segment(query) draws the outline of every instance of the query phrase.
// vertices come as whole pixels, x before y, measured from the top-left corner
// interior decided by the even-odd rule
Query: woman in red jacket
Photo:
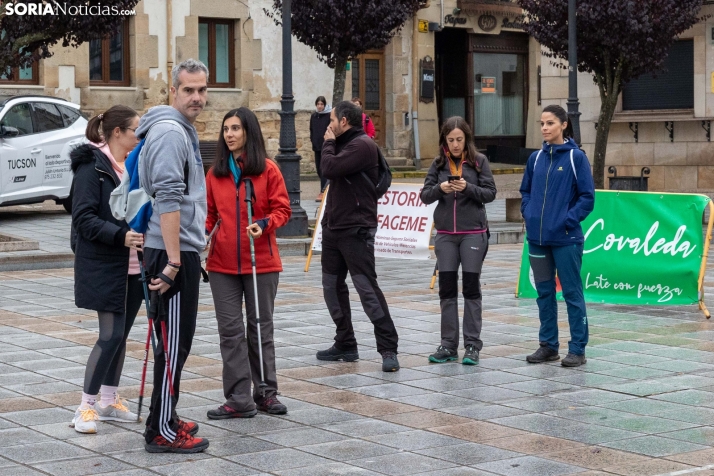
[[[286,414],[287,408],[277,400],[277,386],[273,332],[273,312],[279,277],[282,267],[274,231],[288,222],[291,214],[290,202],[282,175],[278,167],[267,155],[259,122],[254,113],[245,107],[229,111],[224,117],[217,147],[216,159],[206,178],[208,212],[205,232],[210,233],[217,227],[211,241],[207,264],[217,319],[223,365],[223,386],[226,403],[215,410],[209,410],[207,416],[211,419],[245,418],[254,416],[258,410],[273,414]],[[262,344],[258,343],[250,250],[249,233],[254,240]],[[248,223],[245,178],[251,178],[253,191],[253,223]],[[268,386],[263,395],[259,390],[260,376],[258,345],[262,345],[265,382]],[[246,299],[247,333],[243,323],[242,300]]]
[[[371,139],[375,139],[376,135],[374,124],[371,118],[367,114],[363,112],[362,115],[362,122],[363,128],[365,132]],[[359,97],[355,97],[350,101],[354,104],[358,106],[363,110],[363,105],[361,100]]]

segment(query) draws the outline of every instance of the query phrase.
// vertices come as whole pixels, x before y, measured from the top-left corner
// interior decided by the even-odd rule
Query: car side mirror
[[[9,126],[2,125],[1,127],[0,125],[0,137],[6,138],[11,137],[16,137],[19,135],[20,131],[16,128]]]

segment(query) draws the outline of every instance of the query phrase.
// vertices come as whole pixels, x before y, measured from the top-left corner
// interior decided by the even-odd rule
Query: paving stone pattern
[[[72,269],[0,273],[0,474],[106,474],[139,475],[151,474],[394,475],[655,475],[706,467],[714,462],[714,326],[694,307],[640,307],[589,305],[591,339],[586,366],[567,370],[558,364],[528,365],[524,357],[537,347],[538,318],[535,301],[514,299],[513,293],[521,247],[501,244],[490,248],[483,274],[484,313],[483,350],[479,367],[426,362],[439,343],[439,293],[427,289],[434,262],[379,260],[378,273],[400,336],[400,373],[382,373],[371,325],[353,293],[354,320],[362,359],[354,364],[317,362],[314,352],[331,345],[334,328],[323,301],[318,257],[307,274],[303,272],[304,258],[286,258],[275,309],[275,336],[281,400],[290,408],[286,416],[259,415],[249,420],[208,421],[205,412],[223,403],[220,353],[210,287],[202,283],[196,339],[185,369],[178,411],[183,418],[197,421],[212,444],[205,453],[190,455],[149,454],[143,450],[142,424],[100,423],[98,435],[80,435],[68,426],[80,398],[84,364],[98,333],[95,312],[74,308]],[[121,391],[136,407],[146,326],[143,312],[131,333]],[[568,339],[566,315],[562,304],[559,323],[563,348]],[[707,273],[707,290],[712,292],[712,273]],[[698,476],[714,473],[711,469],[693,472]]]

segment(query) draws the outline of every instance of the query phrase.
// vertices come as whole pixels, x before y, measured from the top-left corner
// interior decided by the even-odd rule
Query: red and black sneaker
[[[204,438],[196,438],[183,431],[179,431],[173,442],[170,442],[160,435],[156,436],[150,443],[145,443],[145,448],[148,453],[196,453],[204,451],[209,445],[209,441]]]
[[[274,414],[281,415],[287,413],[287,407],[279,401],[275,395],[270,396],[266,397],[258,404],[258,410],[270,414]]]
[[[179,425],[178,430],[186,433],[192,436],[194,436],[198,433],[199,429],[198,423],[181,420],[179,418]]]
[[[214,410],[210,410],[206,413],[208,418],[214,420],[236,418],[249,418],[253,417],[257,414],[257,410],[253,409],[253,410],[241,412],[234,409],[229,406],[225,404]]]

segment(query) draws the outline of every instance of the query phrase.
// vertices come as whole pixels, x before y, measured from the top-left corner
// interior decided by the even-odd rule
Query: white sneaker
[[[94,407],[100,421],[140,422],[137,414],[130,411],[123,400],[117,396],[114,403],[107,406],[106,407],[102,406],[100,402],[97,402]]]
[[[97,429],[96,422],[99,418],[95,409],[91,406],[82,404],[76,411],[73,419],[72,424],[77,432],[92,434],[97,433]]]

